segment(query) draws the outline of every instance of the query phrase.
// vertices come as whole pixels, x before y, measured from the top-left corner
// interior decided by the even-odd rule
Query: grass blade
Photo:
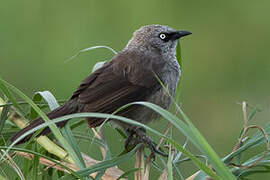
[[[88,175],[98,171],[106,169],[110,167],[112,167],[126,160],[135,154],[135,152],[142,146],[139,144],[131,151],[124,155],[114,158],[110,160],[106,160],[92,166],[88,168],[81,170],[78,171],[79,174],[84,176],[88,176]]]
[[[1,83],[0,84],[0,89],[13,105],[17,110],[20,110],[18,111],[22,114],[23,111],[22,110],[18,104],[16,99],[11,94],[7,88],[5,84]],[[2,80],[1,77],[0,80]]]
[[[148,102],[137,102],[135,103],[130,103],[132,104],[143,105],[155,111],[161,115],[166,119],[169,121],[189,139],[204,155],[208,157],[209,160],[215,169],[219,176],[223,179],[236,179],[233,175],[221,160],[215,152],[203,137],[200,133],[193,125],[187,117],[179,107],[178,108],[183,118],[188,124],[188,126],[183,122],[172,114],[171,113],[156,105]]]
[[[224,163],[228,164],[235,156],[237,156],[243,152],[250,149],[258,146],[266,142],[266,140],[263,134],[258,130],[255,134],[250,137],[251,138],[235,151],[231,153],[225,157],[223,159]],[[264,128],[264,129],[268,136],[269,139],[270,135],[270,123],[268,123]]]
[[[81,153],[77,144],[76,140],[73,135],[70,129],[69,123],[67,123],[67,124],[62,130],[63,135],[66,139],[69,144],[70,144],[74,151],[76,155],[76,157],[79,161],[79,167],[78,165],[79,169],[87,168],[86,167],[86,166]]]
[[[8,117],[8,114],[10,107],[9,105],[5,106],[4,106],[2,110],[2,112],[0,118],[0,136],[2,133],[2,131],[4,127],[6,121]]]
[[[141,169],[139,168],[135,168],[131,169],[122,174],[118,179],[117,177],[117,180],[121,180],[123,178],[127,178],[130,174],[134,175],[132,174],[136,172]]]
[[[33,180],[38,180],[38,171],[39,161],[39,157],[35,155],[34,154],[33,165],[33,177],[32,175]],[[38,152],[37,145],[37,143],[35,143],[34,147],[35,145],[35,152]]]
[[[169,152],[167,166],[168,176],[168,180],[173,180],[173,167],[172,158],[173,160],[172,146],[173,145],[169,144]],[[170,130],[171,132],[169,136],[171,139],[172,135],[172,127]]]
[[[9,149],[11,150],[23,152],[35,155],[39,157],[42,157],[51,161],[63,168],[67,170],[69,172],[75,177],[79,179],[84,179],[84,177],[80,175],[79,174],[68,167],[63,165],[63,164],[55,160],[54,159],[39,153],[34,151],[29,150],[22,148],[11,147],[5,146],[0,146],[0,149],[2,149],[7,151]]]
[[[48,103],[50,110],[53,110],[57,108],[58,106],[59,108],[59,105],[56,99],[52,94],[51,92],[47,91],[39,91],[41,92],[37,92],[36,91],[35,96],[37,96],[41,97]]]
[[[81,54],[81,53],[89,51],[100,48],[104,48],[109,50],[115,54],[117,54],[117,52],[112,48],[108,46],[91,46],[93,47],[89,47],[84,49],[79,50],[77,53],[65,61],[67,61],[67,62],[72,60]]]
[[[24,100],[34,109],[45,122],[49,122],[50,121],[49,119],[43,111],[29,98],[18,89],[12,85],[0,78],[0,86],[1,84],[0,88],[4,86],[6,86],[9,88]],[[72,158],[78,167],[80,167],[80,160],[78,159],[74,150],[65,139],[61,134],[60,131],[54,123],[52,124],[47,123],[50,125],[48,125],[50,129],[58,141],[61,143]],[[1,156],[1,160],[3,159],[6,154],[7,154],[9,149]],[[11,148],[17,141],[11,144],[10,147]]]
[[[114,115],[110,114],[96,113],[75,113],[77,114],[68,115],[57,118],[40,125],[32,129],[26,133],[16,140],[13,144],[15,143],[29,134],[30,134],[40,129],[48,126],[51,124],[57,123],[68,119],[74,118],[78,118],[93,117],[105,119],[115,119],[137,126],[142,127],[165,139],[169,142],[176,148],[192,160],[196,166],[197,166],[205,172],[210,176],[216,179],[220,178],[208,167],[192,154],[186,150],[179,144],[172,139],[165,136],[159,132],[143,124],[124,117]]]
[[[180,41],[178,41],[176,49],[176,56],[178,63],[180,66],[181,68],[182,66],[182,59],[181,46]]]

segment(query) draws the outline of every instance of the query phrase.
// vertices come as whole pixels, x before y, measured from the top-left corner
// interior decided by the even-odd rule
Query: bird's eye
[[[160,39],[164,40],[166,38],[166,34],[162,33],[159,35]]]

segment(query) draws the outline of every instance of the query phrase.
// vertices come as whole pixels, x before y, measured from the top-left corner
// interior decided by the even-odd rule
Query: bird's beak
[[[176,31],[172,33],[172,38],[170,39],[175,40],[180,39],[182,37],[192,34],[191,32],[187,31]]]

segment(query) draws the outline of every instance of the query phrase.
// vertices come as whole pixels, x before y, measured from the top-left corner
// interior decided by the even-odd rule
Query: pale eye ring
[[[162,33],[159,35],[160,39],[164,40],[166,37],[167,36],[163,33]]]

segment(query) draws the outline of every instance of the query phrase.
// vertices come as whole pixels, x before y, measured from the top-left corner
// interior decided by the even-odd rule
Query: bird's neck
[[[158,49],[151,46],[146,46],[143,44],[133,43],[129,42],[123,50],[124,51],[134,51],[143,53],[147,52],[155,54],[163,57],[164,60],[175,61],[176,59],[176,54],[175,49],[170,49],[163,51],[158,50]]]

